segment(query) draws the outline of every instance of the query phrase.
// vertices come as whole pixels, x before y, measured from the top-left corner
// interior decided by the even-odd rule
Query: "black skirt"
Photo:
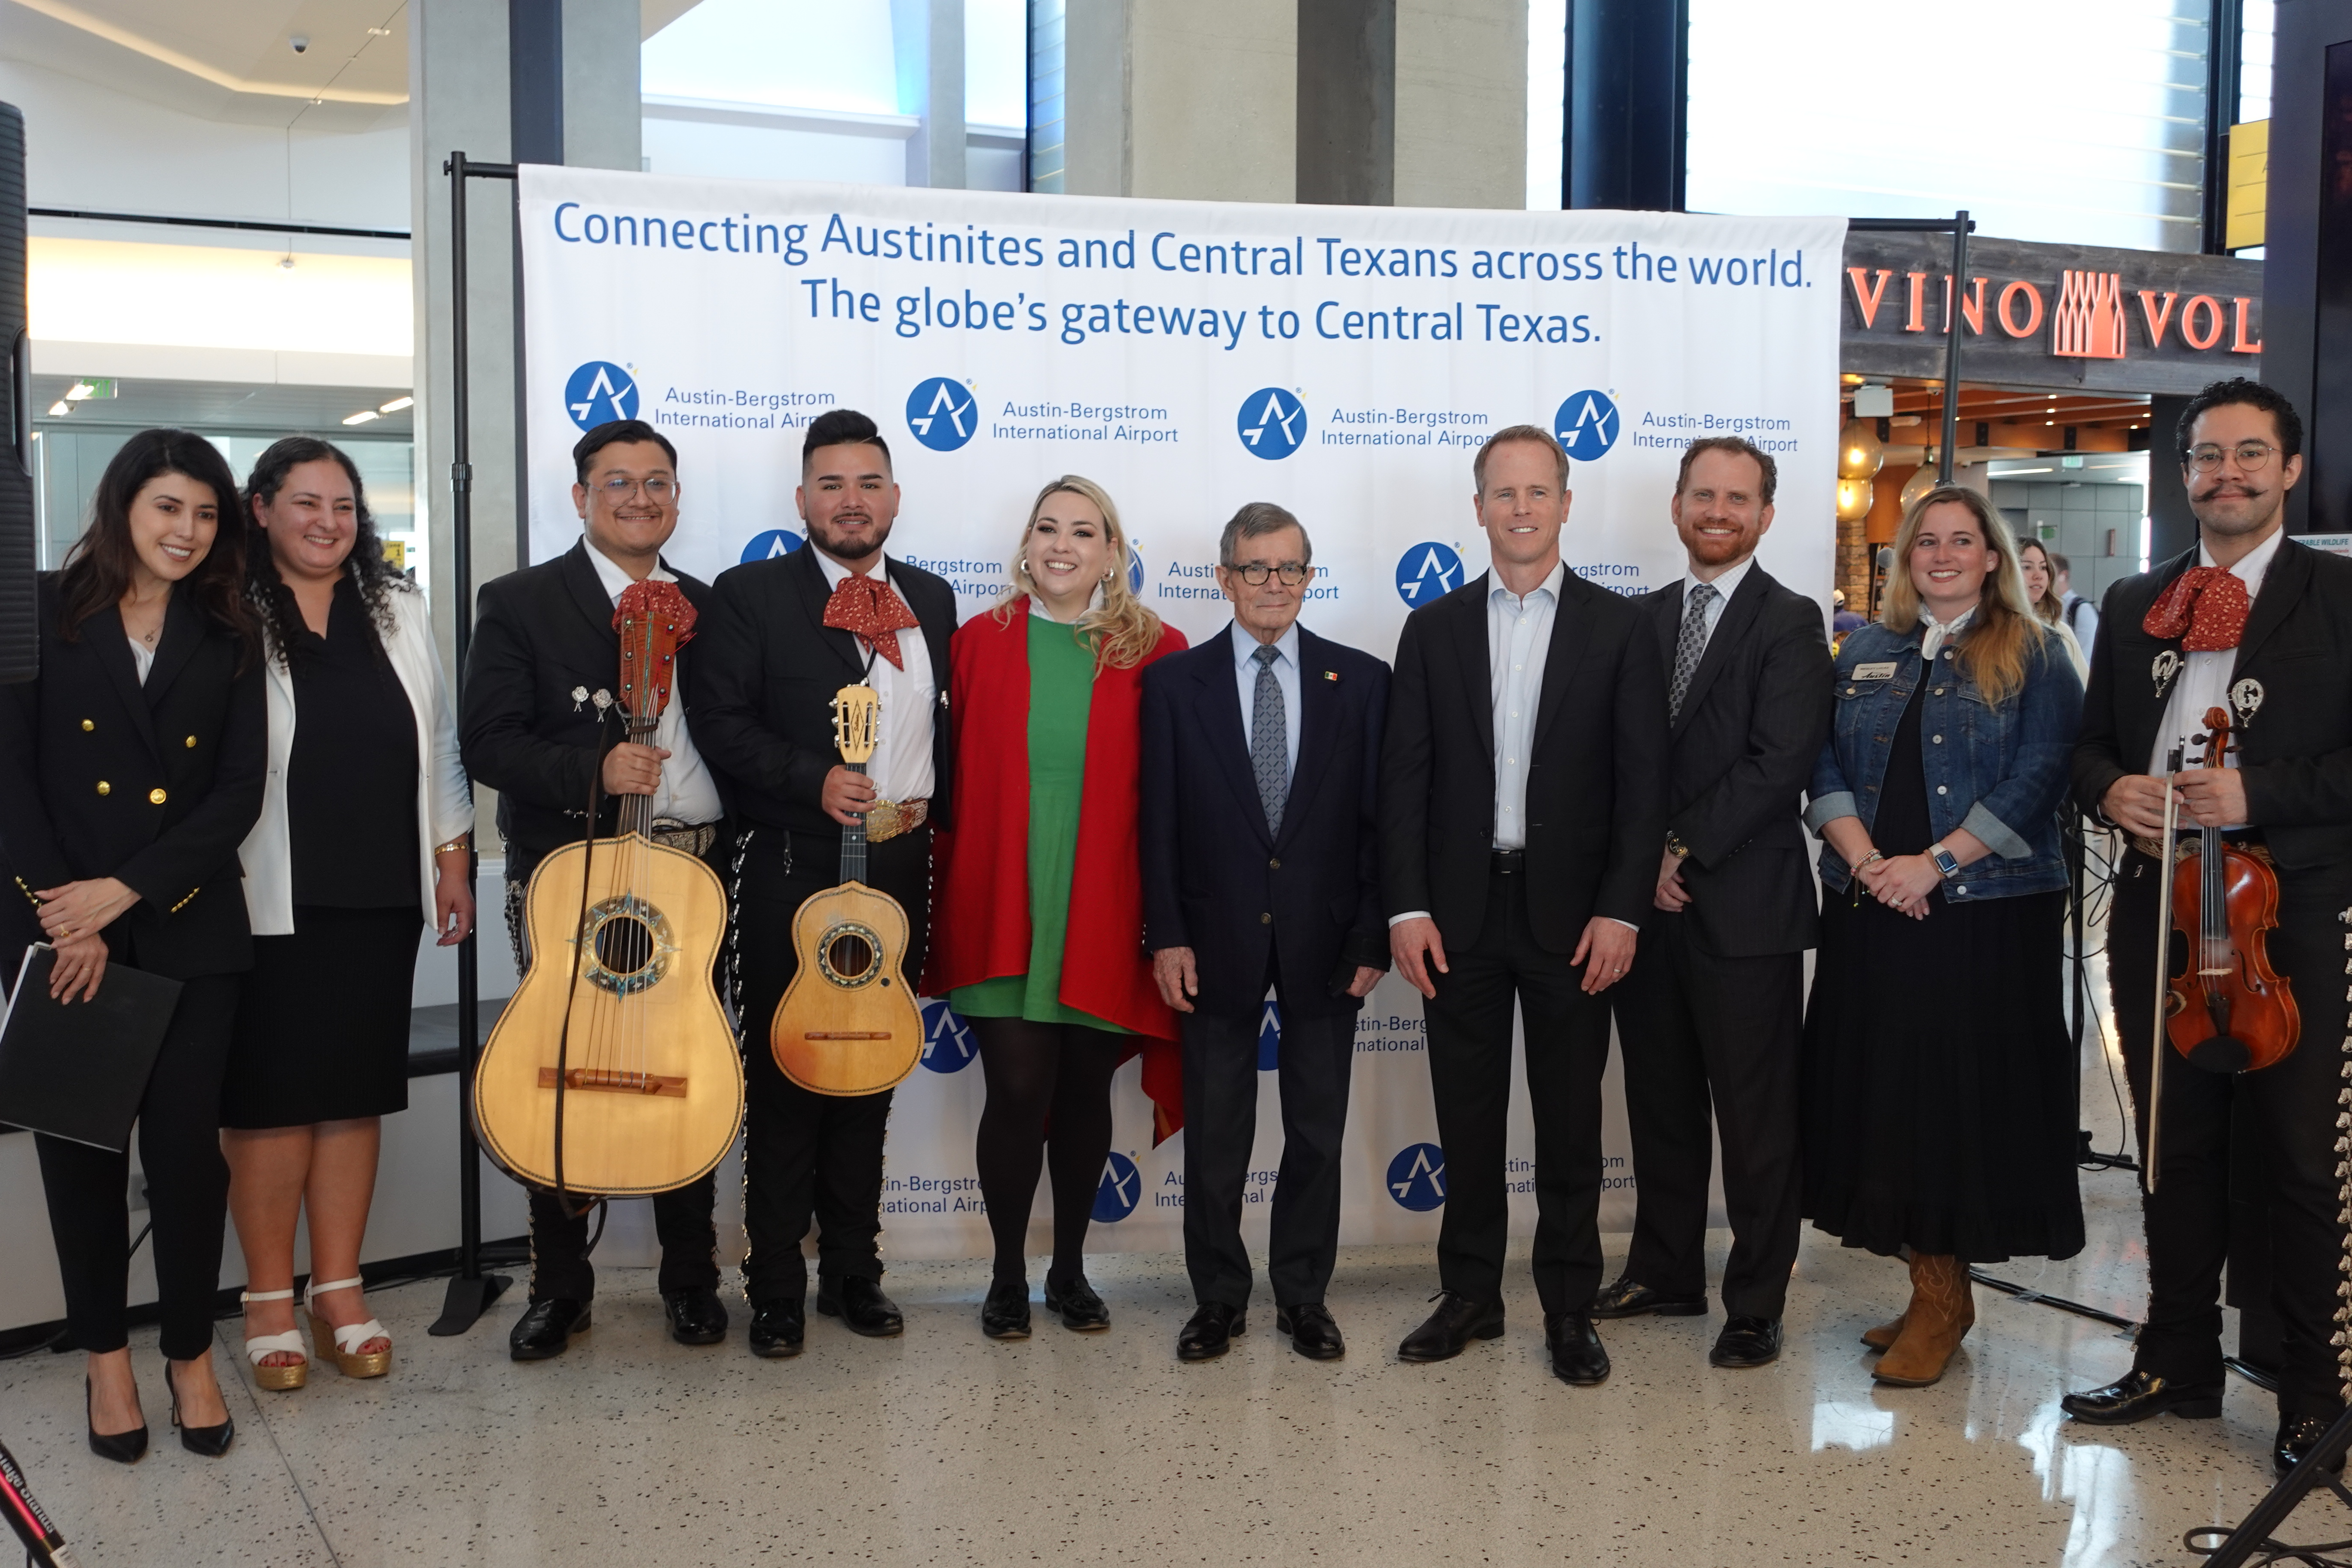
[[[254,938],[255,963],[246,979],[223,1096],[222,1125],[236,1130],[259,1130],[394,1114],[406,1109],[412,988],[423,919],[416,904],[381,909],[351,909],[297,904],[294,934]]]

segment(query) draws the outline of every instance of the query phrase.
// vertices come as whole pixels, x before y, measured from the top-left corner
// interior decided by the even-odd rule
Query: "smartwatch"
[[[1942,878],[1948,879],[1956,876],[1962,868],[1949,850],[1940,843],[1930,845],[1927,854]]]

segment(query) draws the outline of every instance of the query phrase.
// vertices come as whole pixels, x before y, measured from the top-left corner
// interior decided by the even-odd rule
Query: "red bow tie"
[[[2222,651],[2239,646],[2251,611],[2251,596],[2241,578],[2221,567],[2199,566],[2183,573],[2158,599],[2145,616],[2142,629],[2159,639],[2182,638],[2183,649],[2189,652]]]
[[[905,668],[898,631],[920,626],[918,619],[879,573],[871,574],[850,574],[835,587],[826,605],[823,618],[825,626],[852,631],[895,668]]]

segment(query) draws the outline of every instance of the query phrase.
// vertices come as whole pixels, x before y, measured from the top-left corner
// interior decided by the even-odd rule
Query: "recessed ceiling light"
[[[357,426],[375,420],[381,416],[375,409],[362,409],[344,418],[341,422],[346,426]]]
[[[387,415],[405,409],[413,405],[415,400],[413,395],[403,395],[380,405],[379,412]]]
[[[53,404],[48,412],[50,416],[64,416],[69,415],[72,411],[71,405],[62,399]]]

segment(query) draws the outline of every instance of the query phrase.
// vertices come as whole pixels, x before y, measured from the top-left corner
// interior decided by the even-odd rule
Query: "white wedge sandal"
[[[306,1386],[309,1365],[304,1337],[299,1327],[277,1333],[247,1337],[244,1342],[257,1388],[271,1391],[289,1391]],[[296,1292],[290,1289],[274,1291],[240,1293],[240,1304],[293,1300]],[[279,1352],[305,1358],[288,1364],[264,1365],[266,1358]]]
[[[374,1319],[335,1329],[319,1315],[314,1300],[319,1294],[362,1287],[363,1281],[357,1277],[339,1281],[310,1284],[304,1303],[310,1318],[313,1340],[319,1360],[332,1362],[344,1375],[360,1379],[385,1376],[392,1358],[390,1350],[363,1354],[357,1348],[372,1340],[391,1338],[382,1322]]]

